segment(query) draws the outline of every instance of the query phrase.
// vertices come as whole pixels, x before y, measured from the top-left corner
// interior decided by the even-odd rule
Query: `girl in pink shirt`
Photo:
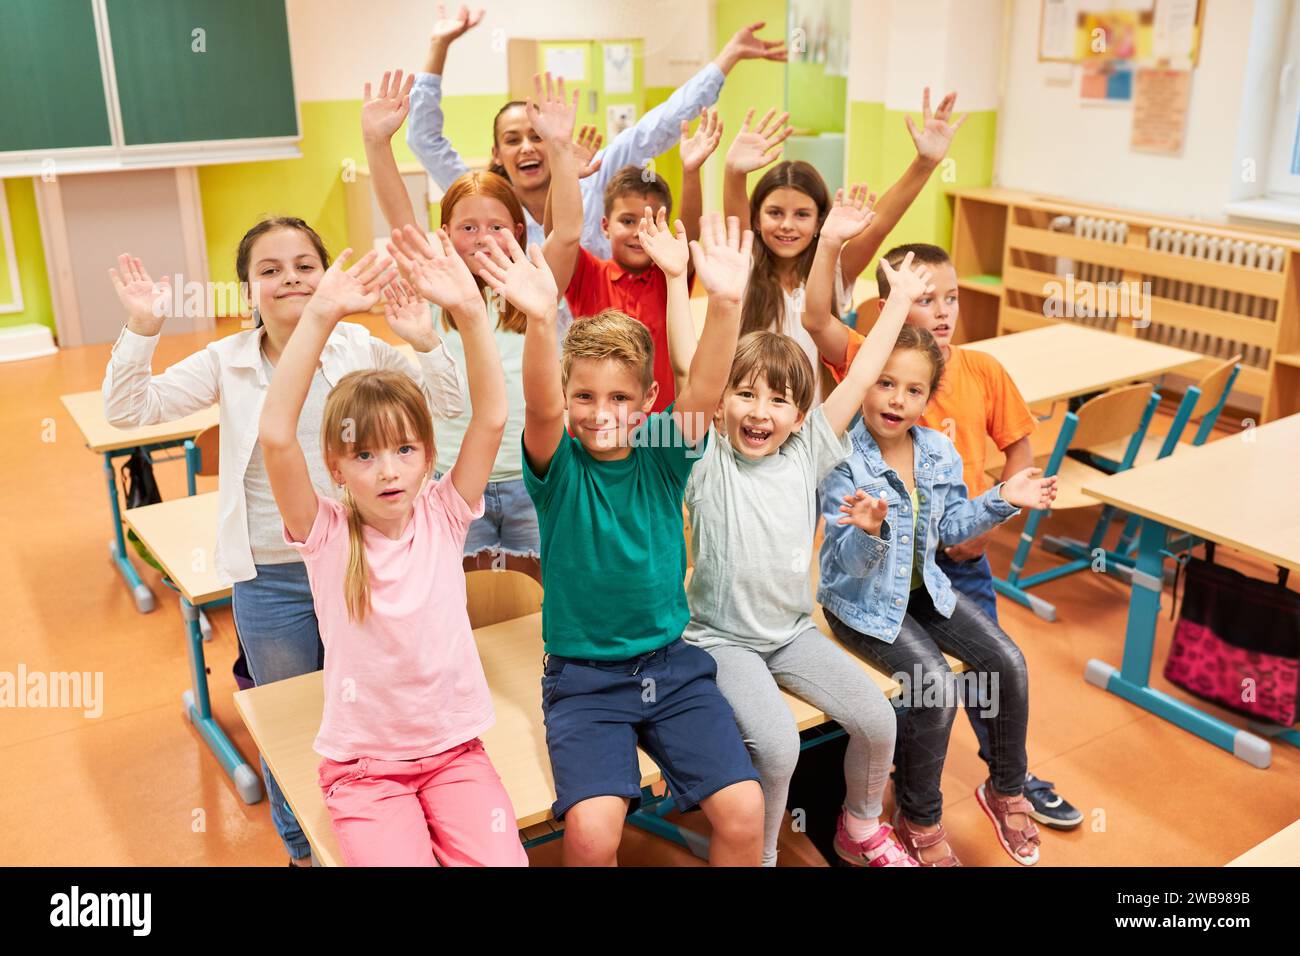
[[[472,276],[443,232],[432,245],[411,226],[389,246],[409,287],[395,286],[392,265],[369,253],[345,271],[349,249],[325,272],[281,358],[263,408],[259,435],[271,486],[284,523],[284,539],[303,554],[325,649],[323,718],[314,749],[323,756],[318,778],[344,859],[351,865],[527,865],[509,798],[478,737],[495,717],[467,615],[462,549],[469,523],[483,513],[483,494],[505,426],[507,405],[503,374],[484,303]],[[342,503],[316,494],[295,431],[321,350],[334,326],[345,315],[367,311],[385,292],[393,302],[414,292],[454,315],[463,337],[473,412],[456,463],[441,481],[429,480],[436,457],[430,413],[417,387],[401,374],[366,369],[345,375],[326,398],[321,443],[330,477],[345,490]]]

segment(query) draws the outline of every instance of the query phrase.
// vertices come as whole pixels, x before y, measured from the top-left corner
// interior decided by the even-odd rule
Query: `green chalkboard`
[[[298,131],[284,0],[106,0],[109,28],[125,146],[295,136]]]
[[[3,0],[0,4],[0,89],[4,98],[0,123],[0,153],[112,145],[92,4],[91,0]]]

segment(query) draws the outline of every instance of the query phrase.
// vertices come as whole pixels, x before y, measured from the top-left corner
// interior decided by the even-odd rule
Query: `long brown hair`
[[[508,180],[492,171],[470,171],[457,178],[445,192],[440,205],[440,220],[443,227],[448,229],[456,205],[463,199],[475,196],[482,196],[499,201],[505,206],[515,226],[524,228],[523,238],[520,244],[526,248],[526,225],[523,209]],[[508,331],[522,334],[526,331],[527,319],[523,312],[512,303],[503,299],[505,306],[498,319],[498,328]],[[456,327],[453,319],[445,310],[442,317],[445,327],[452,330]],[[481,293],[487,288],[483,280],[475,274],[475,281]]]
[[[422,392],[410,377],[401,371],[356,370],[343,376],[327,396],[323,415],[321,441],[326,465],[332,472],[338,460],[362,450],[390,447],[412,440],[420,441],[426,448],[430,470],[436,461],[436,449],[430,412]],[[342,499],[347,513],[349,533],[349,557],[345,578],[345,600],[350,620],[360,623],[370,611],[369,571],[364,548],[363,523],[360,512],[346,488]]]
[[[817,234],[829,210],[830,197],[824,180],[812,165],[803,161],[783,161],[767,172],[754,187],[750,200],[750,222],[754,231],[753,260],[742,315],[741,336],[753,331],[778,328],[784,304],[784,297],[777,269],[778,258],[763,242],[758,225],[763,204],[772,191],[782,188],[789,188],[803,193],[813,200],[818,210],[817,231],[809,245],[795,260],[795,270],[801,281],[806,282],[817,250]],[[832,308],[838,315],[838,305],[832,295]]]

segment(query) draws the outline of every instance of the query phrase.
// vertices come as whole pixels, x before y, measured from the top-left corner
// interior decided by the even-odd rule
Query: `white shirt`
[[[105,416],[111,425],[124,428],[146,426],[179,419],[219,403],[219,468],[217,549],[214,563],[218,576],[233,583],[256,577],[249,536],[244,479],[258,436],[261,411],[269,383],[262,361],[261,343],[265,327],[243,331],[215,341],[154,377],[151,373],[151,361],[159,336],[140,336],[124,328],[113,349],[102,386]],[[320,358],[323,372],[332,389],[346,373],[364,369],[393,369],[407,372],[420,386],[432,410],[441,418],[461,414],[461,373],[442,345],[428,353],[418,353],[419,372],[392,346],[373,336],[363,325],[340,322],[328,338]],[[311,425],[319,432],[320,420]]]

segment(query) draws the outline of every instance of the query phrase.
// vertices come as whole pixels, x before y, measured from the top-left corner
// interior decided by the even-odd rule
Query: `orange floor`
[[[182,714],[180,696],[189,684],[182,623],[177,602],[148,568],[144,576],[160,599],[156,611],[141,616],[108,559],[109,514],[101,461],[88,452],[58,396],[99,387],[109,346],[64,350],[54,357],[0,366],[0,453],[4,478],[1,504],[8,546],[0,551],[0,600],[6,624],[0,634],[0,671],[103,671],[103,715],[92,719],[75,710],[0,709],[0,865],[283,865],[285,858],[265,804],[245,806]],[[1258,771],[1202,740],[1083,682],[1084,663],[1093,656],[1119,665],[1127,604],[1127,589],[1111,578],[1084,572],[1040,590],[1059,607],[1059,622],[1049,625],[1011,602],[1001,602],[1003,624],[1024,650],[1031,673],[1030,765],[1086,813],[1086,823],[1075,832],[1044,834],[1041,865],[1221,865],[1300,817],[1300,750],[1275,745],[1272,769]],[[945,771],[946,820],[954,847],[967,865],[1013,865],[1000,850],[972,792],[984,775],[969,725],[958,718]],[[208,652],[214,712],[246,756],[256,752],[232,705],[235,633],[228,609],[212,613],[216,634]],[[697,864],[693,857],[655,838],[628,829],[621,856],[625,865]],[[202,346],[204,335],[165,336],[154,363],[159,370]],[[995,569],[1006,570],[1022,521],[997,530],[990,554]],[[157,467],[164,498],[184,494],[184,465],[178,462]],[[1093,511],[1053,517],[1050,531],[1083,534],[1096,517]],[[783,865],[811,862],[810,847],[801,836],[783,838]],[[1157,648],[1157,673],[1172,632],[1165,609]],[[558,863],[558,843],[531,852],[535,864]],[[1224,561],[1263,576],[1269,570],[1225,554]],[[1031,570],[1054,560],[1036,555]],[[1154,686],[1170,689],[1156,673]]]

